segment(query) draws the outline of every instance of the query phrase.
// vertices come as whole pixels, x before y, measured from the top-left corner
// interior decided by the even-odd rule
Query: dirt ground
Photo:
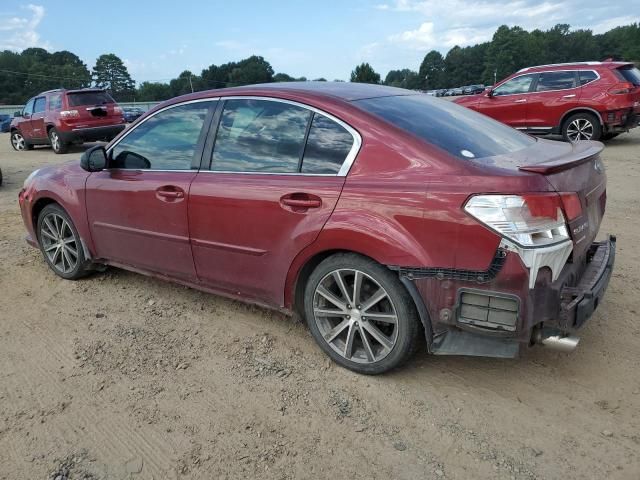
[[[609,177],[609,204],[602,231],[619,235],[617,263],[605,300],[583,331],[579,347],[571,356],[537,348],[517,360],[429,356],[422,352],[401,370],[378,377],[360,376],[335,366],[316,346],[304,326],[283,315],[112,268],[78,282],[63,281],[48,270],[38,251],[26,245],[16,195],[27,175],[38,166],[79,158],[80,148],[58,157],[47,147],[17,154],[10,149],[8,134],[0,134],[0,163],[6,182],[0,189],[0,479],[206,479],[245,478],[286,479],[302,478],[437,479],[640,479],[640,262],[636,248],[640,240],[640,129],[610,142],[603,154]]]

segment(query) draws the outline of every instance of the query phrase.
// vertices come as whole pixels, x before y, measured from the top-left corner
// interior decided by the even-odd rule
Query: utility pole
[[[191,92],[194,93],[194,89],[193,88],[191,76],[189,76],[189,81],[191,89]]]
[[[497,67],[494,71],[494,86],[497,82]]]

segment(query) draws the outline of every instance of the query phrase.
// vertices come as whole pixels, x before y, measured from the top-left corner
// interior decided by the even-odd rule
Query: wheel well
[[[41,198],[37,200],[32,209],[32,224],[35,232],[36,231],[37,223],[40,213],[46,206],[50,204],[57,203],[56,201],[50,198]],[[37,231],[36,234],[37,236]]]
[[[376,261],[375,259],[354,251],[336,249],[338,250],[330,250],[318,253],[309,259],[300,270],[294,286],[293,307],[293,312],[304,319],[304,292],[308,278],[316,267],[327,258],[335,254],[342,253],[353,253],[370,259]],[[429,317],[426,307],[415,287],[407,284],[403,279],[399,279],[412,300],[418,314],[423,328],[429,349],[431,344],[433,335]]]
[[[600,115],[597,111],[589,109],[583,108],[579,108],[565,113],[562,118],[560,122],[560,130],[562,130],[567,119],[571,116],[575,114],[582,113],[589,114],[596,117],[602,127],[604,126]]]
[[[52,124],[48,124],[46,127],[47,134],[49,134],[50,130],[54,128],[54,125]]]

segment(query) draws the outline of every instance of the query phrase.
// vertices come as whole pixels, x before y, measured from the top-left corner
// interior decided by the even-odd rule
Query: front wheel
[[[590,140],[600,140],[602,130],[598,118],[593,114],[581,112],[568,117],[563,124],[562,131],[563,138],[567,141],[574,143],[579,141]]]
[[[10,139],[12,147],[17,151],[32,150],[33,146],[27,142],[23,135],[19,131],[15,130],[11,132]]]
[[[75,280],[87,274],[85,257],[79,235],[69,215],[58,204],[48,204],[41,212],[38,218],[37,227],[38,241],[45,260],[53,272],[64,279]]]
[[[319,264],[310,276],[305,289],[304,303],[306,320],[313,337],[322,349],[338,364],[359,373],[368,374],[379,374],[401,365],[415,352],[419,343],[421,328],[417,313],[410,297],[396,275],[387,268],[358,254],[335,254]]]
[[[68,150],[68,145],[60,138],[59,134],[55,128],[51,128],[49,132],[49,138],[51,146],[53,150],[56,154],[65,154]]]

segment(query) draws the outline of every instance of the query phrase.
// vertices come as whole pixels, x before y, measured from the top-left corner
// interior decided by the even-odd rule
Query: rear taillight
[[[613,95],[626,94],[630,93],[634,90],[634,86],[632,83],[628,82],[623,82],[615,85],[608,89],[608,93]]]
[[[560,193],[560,197],[562,201],[563,207],[567,220],[567,221],[571,221],[577,218],[582,215],[582,207],[580,199],[577,193]]]
[[[547,246],[570,240],[565,217],[563,213],[561,197],[555,193],[549,194],[540,194],[512,195],[477,195],[470,198],[464,206],[464,210],[479,221],[505,238],[524,248],[535,248]]]
[[[60,113],[61,118],[66,119],[71,118],[75,118],[79,117],[79,113],[78,110],[62,110]]]
[[[114,114],[123,114],[123,109],[121,107],[117,106],[115,106],[113,110],[114,112]]]

